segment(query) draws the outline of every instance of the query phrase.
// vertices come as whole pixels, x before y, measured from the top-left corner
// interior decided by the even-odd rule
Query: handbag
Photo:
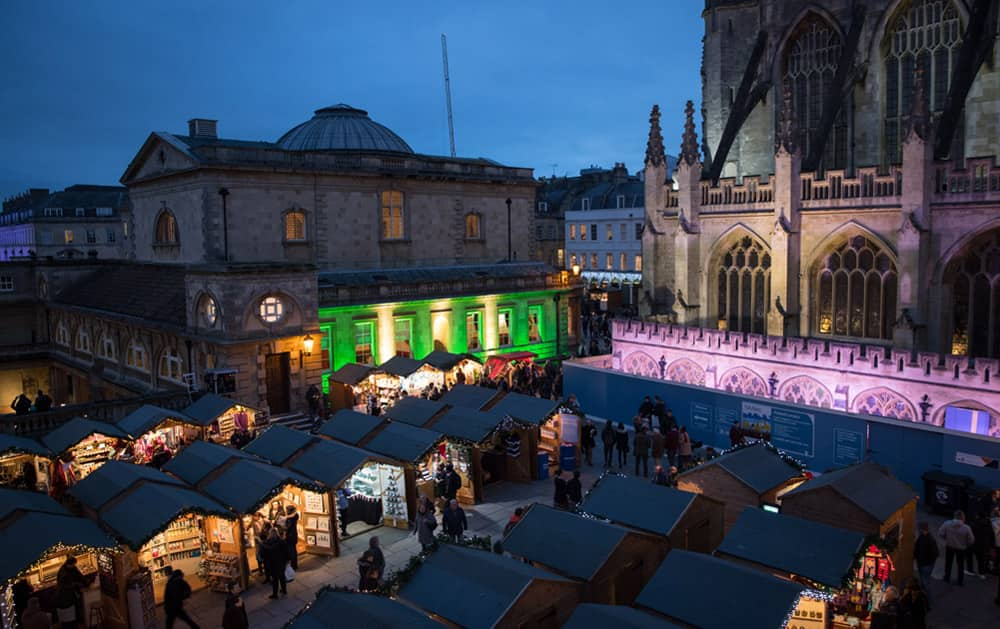
[[[289,563],[285,568],[284,573],[285,578],[286,582],[290,583],[294,581],[296,573]]]

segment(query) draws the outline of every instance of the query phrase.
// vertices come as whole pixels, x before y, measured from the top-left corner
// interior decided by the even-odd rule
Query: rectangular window
[[[610,241],[611,240],[613,240],[613,228],[612,224],[608,223],[610,224],[606,224],[606,239]]]
[[[75,212],[76,217],[84,217],[86,212],[85,213],[85,208],[77,208],[76,207]]]
[[[406,318],[399,318],[394,321],[395,343],[395,355],[411,358],[413,353],[412,350],[412,319]]]
[[[404,201],[403,193],[399,191],[386,191],[381,194],[382,202],[382,236],[383,240],[398,240],[404,238],[403,203]]]
[[[586,241],[588,238],[587,226],[584,224],[580,224],[579,227],[580,241]]]
[[[539,202],[538,207],[540,212],[545,213],[549,210],[548,209],[547,202],[542,201],[544,202]]]
[[[73,230],[64,230],[64,240],[65,244],[72,244],[74,241],[74,235]]]
[[[570,267],[577,266],[578,262],[577,261],[577,255],[575,254],[571,254],[570,259]]]
[[[356,322],[354,325],[355,347],[355,362],[362,364],[373,364],[374,330],[374,322]]]
[[[500,309],[498,316],[498,346],[503,347],[510,346],[512,343],[511,329],[512,311],[511,309]]]
[[[542,316],[542,305],[535,305],[533,306],[529,306],[528,317],[528,340],[532,343],[538,342],[542,340],[540,328]]]
[[[0,277],[0,292],[12,292],[14,289],[14,285],[13,276],[5,275]]]
[[[625,240],[627,239],[627,224],[623,223],[619,225],[621,226],[619,231],[620,235],[620,240],[624,241]]]
[[[112,208],[108,207],[98,207],[95,211],[96,216],[105,217],[112,216],[113,212]]]
[[[613,270],[613,254],[609,253],[607,254],[606,255],[606,270]]]
[[[627,258],[625,253],[621,253],[619,261],[619,270],[623,271],[627,271]]]
[[[597,231],[597,225],[595,224],[591,224],[590,227],[590,238],[593,242],[598,240]]]
[[[565,260],[565,256],[564,249],[558,248],[556,252],[556,259],[557,257],[556,266],[559,268],[563,268]]]
[[[581,200],[581,206],[582,210],[587,211],[591,209],[591,199],[586,197]]]
[[[641,272],[642,268],[642,256],[640,255],[636,255],[635,258],[635,267],[634,271]]]
[[[625,207],[625,196],[623,195],[617,195],[616,203],[616,207],[620,209]]]
[[[479,312],[467,313],[466,319],[467,329],[467,351],[479,351],[482,347],[482,331],[481,320],[482,314]]]
[[[95,230],[86,230],[86,240],[88,244],[96,244],[97,240],[96,238],[96,234]]]
[[[107,243],[112,244],[116,242],[116,232],[112,229],[108,229],[106,233]]]
[[[593,253],[590,260],[591,268],[595,270],[599,270],[598,261],[598,254],[594,253]]]
[[[637,240],[641,240],[642,236],[643,228],[642,223],[635,223],[635,239]]]
[[[576,240],[577,226],[575,223],[571,223],[569,227],[569,230],[570,240]]]
[[[45,208],[43,212],[45,217],[63,217],[63,208]]]

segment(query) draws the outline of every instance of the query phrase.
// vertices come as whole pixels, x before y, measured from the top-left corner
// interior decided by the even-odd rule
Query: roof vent
[[[189,132],[189,136],[194,137],[200,137],[217,138],[217,120],[203,119],[196,118],[188,120]]]

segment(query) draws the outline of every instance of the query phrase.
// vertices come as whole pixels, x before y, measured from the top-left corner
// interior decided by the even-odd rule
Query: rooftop
[[[316,110],[313,118],[296,126],[283,135],[275,144],[282,149],[296,151],[357,151],[413,154],[411,147],[398,135],[386,127],[372,120],[365,111],[342,103]]]
[[[880,522],[886,520],[907,503],[916,498],[916,494],[910,486],[894,477],[884,468],[874,463],[863,463],[820,475],[784,495],[783,500],[795,497],[804,493],[828,487],[832,489]]]

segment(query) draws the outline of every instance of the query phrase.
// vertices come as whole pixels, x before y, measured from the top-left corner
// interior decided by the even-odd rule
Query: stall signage
[[[755,436],[768,440],[778,448],[787,452],[807,457],[813,457],[815,450],[814,428],[815,424],[814,415],[800,411],[776,407],[755,402],[742,402],[741,426]]]
[[[561,441],[565,443],[579,443],[579,417],[573,414],[565,413],[560,413]]]
[[[310,513],[325,514],[326,512],[324,505],[323,495],[318,493],[303,490],[305,506],[305,512]]]
[[[834,463],[837,465],[846,466],[861,462],[862,458],[863,444],[863,434],[859,432],[837,428],[834,428]]]
[[[706,430],[711,430],[712,416],[712,407],[708,405],[696,403],[692,403],[691,408],[691,423],[693,428],[700,428]]]

